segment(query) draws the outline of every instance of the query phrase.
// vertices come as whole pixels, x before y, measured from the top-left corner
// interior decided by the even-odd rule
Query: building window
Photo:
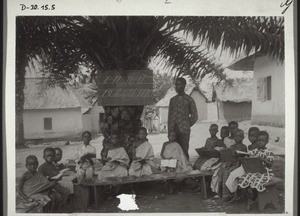
[[[258,78],[257,81],[257,100],[260,101],[267,101],[272,99],[272,89],[271,85],[272,81],[271,76],[269,76],[267,77]]]
[[[44,130],[52,130],[52,118],[44,118]]]

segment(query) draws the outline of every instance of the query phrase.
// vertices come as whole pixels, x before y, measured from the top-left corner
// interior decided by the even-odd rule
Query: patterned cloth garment
[[[184,93],[185,94],[179,95],[179,94],[171,98],[169,106],[168,123],[168,129],[169,133],[174,131],[175,123],[178,127],[180,132],[183,133],[189,133],[190,131],[190,127],[194,124],[195,124],[198,119],[198,115],[196,106],[195,102],[192,97]]]
[[[245,173],[239,180],[238,184],[241,188],[245,188],[249,186],[256,189],[260,192],[266,190],[266,184],[275,177],[271,169],[263,162],[262,162],[266,169],[266,173],[260,174],[262,173],[255,172],[257,173]],[[273,162],[274,158],[274,154],[270,151],[266,149],[261,150],[257,149],[253,149],[255,150],[249,151],[250,157],[251,158],[262,157],[264,158],[271,163]]]

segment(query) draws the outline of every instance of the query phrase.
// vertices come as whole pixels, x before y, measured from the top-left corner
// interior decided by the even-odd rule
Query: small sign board
[[[148,70],[127,70],[123,72],[116,70],[108,70],[98,74],[97,80],[98,90],[98,105],[103,106],[121,106],[144,105],[148,105],[153,104],[153,75],[152,71]]]

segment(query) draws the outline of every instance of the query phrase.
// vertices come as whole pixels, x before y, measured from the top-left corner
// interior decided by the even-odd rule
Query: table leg
[[[202,176],[203,186],[204,192],[204,196],[206,200],[208,198],[207,193],[206,183],[205,176]]]
[[[95,185],[93,186],[94,192],[94,196],[96,209],[98,209],[98,203],[99,203],[98,199],[98,195],[97,186]]]

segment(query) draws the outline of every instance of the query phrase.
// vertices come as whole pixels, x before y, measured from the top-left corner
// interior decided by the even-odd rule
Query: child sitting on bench
[[[181,147],[176,141],[176,133],[172,131],[169,135],[169,141],[168,141],[164,143],[160,154],[162,159],[176,159],[177,163],[176,164],[176,168],[171,168],[165,167],[167,168],[161,168],[162,171],[171,172],[185,172],[192,171],[193,169],[191,164],[186,157]],[[175,189],[174,182],[175,181],[170,180],[168,181],[169,189],[169,193],[173,193],[174,189]]]
[[[59,203],[58,211],[63,211],[66,204],[66,202],[70,194],[70,189],[63,186],[58,182],[61,180],[61,177],[57,179],[53,179],[53,177],[57,176],[59,173],[59,171],[53,162],[55,155],[55,151],[53,148],[49,147],[47,148],[45,148],[43,154],[44,154],[43,158],[45,159],[45,163],[42,164],[38,169],[38,171],[50,181],[54,182],[53,188],[55,191],[61,195],[62,201],[60,202]],[[72,187],[73,186],[72,182],[70,182],[70,186],[72,183]]]
[[[126,176],[128,175],[129,159],[129,158],[124,148],[121,146],[119,134],[117,132],[113,132],[109,139],[109,144],[107,148],[107,153],[103,155],[105,157],[103,158],[102,158],[105,163],[98,177],[100,178],[113,177],[121,177]]]
[[[238,185],[238,181],[241,176],[245,173],[243,168],[242,165],[241,166],[237,168],[230,173],[228,178],[225,183],[227,187],[230,191],[232,193],[234,193],[234,196],[236,200],[238,197],[237,193]],[[258,132],[259,134],[259,129],[256,127],[251,127],[248,132],[248,138],[251,144],[248,146],[248,150],[252,150],[258,147],[256,143],[257,139]]]
[[[221,143],[219,138],[216,136],[218,132],[218,125],[214,124],[211,124],[209,130],[211,137],[207,138],[206,143],[205,141],[205,146],[202,148],[200,148],[200,151],[203,150],[207,151],[206,150],[210,151],[215,150],[215,148],[220,146]],[[201,155],[196,161],[194,165],[194,169],[202,170],[201,169],[204,163],[208,160],[212,158],[211,156],[205,155]]]
[[[237,154],[236,155],[236,151],[240,151],[247,152],[247,148],[242,142],[244,138],[244,132],[239,129],[235,129],[237,130],[232,130],[231,133],[232,133],[234,138],[235,144],[231,146],[228,150],[223,150],[224,151],[228,151],[232,155],[231,156],[227,162],[224,157],[223,159],[222,157],[222,149],[221,152],[221,157],[213,166],[218,167],[216,168],[212,168],[215,170],[212,178],[211,187],[213,191],[217,193],[216,197],[220,197],[219,194],[219,189],[222,183],[222,198],[227,201],[230,201],[232,197],[231,198],[230,192],[225,183],[231,171],[235,169],[239,166],[238,157],[243,155]]]
[[[90,142],[92,139],[90,131],[86,131],[82,133],[83,145],[78,147],[77,149],[76,158],[76,169],[75,167],[76,172],[77,182],[80,183],[84,178],[85,176],[85,180],[88,180],[93,178],[94,167],[99,164],[100,169],[102,168],[102,164],[96,159],[96,151],[95,147],[90,144]]]
[[[133,160],[129,169],[129,175],[137,176],[137,177],[146,175],[150,175],[153,174],[152,167],[156,167],[153,161],[154,157],[154,154],[152,145],[148,142],[147,135],[147,129],[143,127],[142,127],[138,129],[138,134],[137,136],[138,140],[133,144],[132,153],[132,158]]]
[[[258,172],[254,171],[250,172],[249,171],[244,173],[239,180],[238,185],[238,186],[242,188],[246,188],[247,194],[248,195],[247,210],[249,210],[251,204],[255,201],[257,197],[257,193],[266,190],[266,185],[268,182],[274,178],[274,174],[272,173],[271,166],[274,159],[274,154],[266,148],[267,143],[268,145],[269,138],[269,134],[265,131],[261,131],[258,133],[257,140],[257,148],[256,148],[251,151],[249,151],[249,157],[251,158],[255,158],[259,159],[262,164],[264,168],[264,172]]]
[[[113,132],[109,138],[108,142],[109,142],[106,147],[107,149],[103,153],[101,156],[103,157],[102,160],[105,164],[101,170],[98,176],[98,178],[102,179],[110,177],[123,177],[128,175],[128,171],[129,165],[130,160],[127,153],[124,148],[120,142],[120,137],[118,132]],[[113,195],[116,195],[121,188],[116,185],[115,183],[114,187],[110,186],[109,187],[105,186],[104,185],[103,191],[108,191],[109,193],[109,198],[112,198],[112,193],[116,193]]]
[[[54,205],[55,201],[55,196],[51,191],[54,185],[54,182],[50,182],[48,179],[38,172],[37,171],[38,164],[38,160],[36,156],[34,155],[29,155],[26,159],[26,163],[25,165],[27,169],[27,173],[26,171],[21,177],[18,187],[18,192],[21,197],[29,204],[31,203],[31,204],[35,205],[39,203],[43,206],[44,206],[51,201],[52,201],[52,206],[50,211],[53,212],[55,207]]]

